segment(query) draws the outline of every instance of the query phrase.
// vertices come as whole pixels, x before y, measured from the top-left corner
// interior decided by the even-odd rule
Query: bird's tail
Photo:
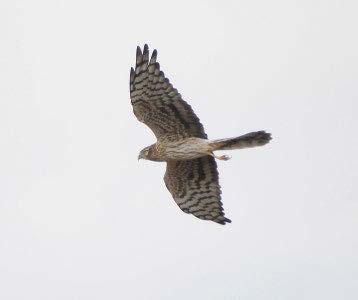
[[[215,140],[209,142],[210,148],[211,146],[211,151],[222,150],[230,150],[262,146],[268,143],[271,139],[271,134],[264,131],[258,131],[256,132],[252,132],[238,137]]]

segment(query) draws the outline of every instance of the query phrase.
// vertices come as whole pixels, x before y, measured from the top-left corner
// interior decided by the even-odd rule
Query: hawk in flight
[[[153,51],[150,59],[148,46],[144,45],[143,51],[137,46],[135,69],[131,68],[130,75],[130,95],[133,111],[137,119],[147,125],[154,133],[157,139],[156,143],[147,147],[140,151],[138,158],[161,162],[166,162],[166,171],[164,177],[165,185],[182,211],[193,215],[200,219],[213,221],[220,224],[231,223],[229,219],[225,217],[222,205],[217,165],[215,159],[224,160],[230,159],[227,155],[216,156],[213,151],[220,150],[231,150],[266,145],[271,139],[270,134],[263,131],[252,132],[238,137],[215,140],[209,140],[201,123],[189,104],[183,100],[181,96],[165,76],[157,61],[157,50]]]

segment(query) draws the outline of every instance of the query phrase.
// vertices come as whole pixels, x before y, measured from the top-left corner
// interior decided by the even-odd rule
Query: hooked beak
[[[138,157],[138,161],[143,158],[141,153],[140,155],[139,153]]]

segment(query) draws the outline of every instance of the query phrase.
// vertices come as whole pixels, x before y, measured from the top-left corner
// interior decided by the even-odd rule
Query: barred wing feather
[[[221,191],[219,183],[219,178],[216,163],[214,157],[206,156],[197,159],[184,161],[168,161],[166,171],[164,178],[165,184],[172,195],[175,201],[182,211],[192,214],[197,217],[204,220],[210,220],[222,224],[229,223],[232,221],[225,217],[221,199]]]
[[[156,62],[157,56],[157,50],[153,51],[150,60],[148,46],[144,44],[143,53],[138,46],[137,48],[135,69],[131,68],[130,77],[130,95],[134,113],[138,120],[146,124],[154,133],[158,140],[164,139],[171,140],[175,140],[187,137],[192,137],[207,138],[203,126],[193,111],[190,105],[186,103],[178,92],[169,81],[161,70],[158,62]]]

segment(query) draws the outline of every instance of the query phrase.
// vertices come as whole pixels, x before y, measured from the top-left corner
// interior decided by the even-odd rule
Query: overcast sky
[[[220,1],[105,1],[2,0],[0,7],[0,300],[220,299],[261,300],[358,299],[358,159],[358,96],[357,85],[358,72],[357,1],[280,0]],[[146,43],[158,50],[158,60],[167,76],[200,117],[210,138],[230,137],[257,130],[272,132],[273,141],[264,147],[226,153],[233,157],[229,162],[218,162],[225,210],[232,223],[225,226],[197,219],[180,211],[163,184],[165,164],[136,160],[139,150],[155,141],[154,135],[133,116],[129,98],[129,71],[135,60],[135,47]]]

